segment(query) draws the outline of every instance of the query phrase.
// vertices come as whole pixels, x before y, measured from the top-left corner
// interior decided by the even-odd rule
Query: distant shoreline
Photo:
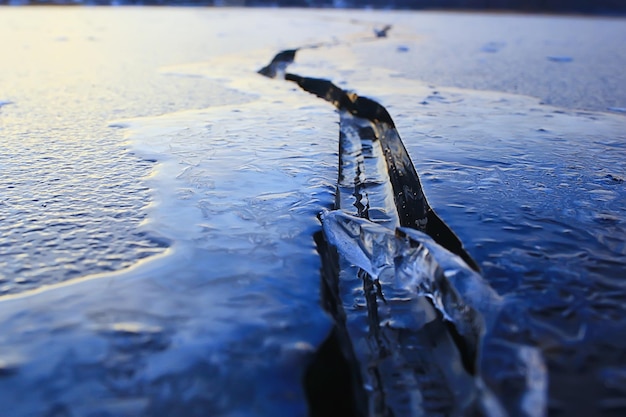
[[[508,13],[550,14],[611,16],[622,17],[626,16],[626,3],[622,3],[612,0],[577,0],[571,1],[555,0],[424,0],[0,0],[0,5],[22,6],[27,5],[76,5],[99,6],[164,6],[241,7],[317,8],[328,9],[364,9],[387,10],[413,10]]]

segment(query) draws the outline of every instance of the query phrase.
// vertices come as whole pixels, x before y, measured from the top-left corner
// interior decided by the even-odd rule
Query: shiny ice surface
[[[69,413],[73,415],[307,415],[301,386],[303,372],[315,349],[327,334],[330,323],[319,305],[319,261],[311,235],[320,227],[315,215],[332,200],[337,133],[334,114],[307,93],[276,82],[273,85],[254,72],[268,54],[225,56],[238,41],[236,32],[224,46],[219,31],[231,28],[221,14],[203,13],[198,21],[194,12],[161,10],[8,10],[25,34],[14,47],[36,63],[15,63],[12,74],[21,84],[4,91],[11,103],[2,107],[3,139],[12,156],[2,163],[18,165],[24,174],[14,172],[2,178],[9,184],[25,179],[37,184],[43,173],[60,177],[54,186],[2,189],[6,203],[20,210],[8,211],[2,225],[13,234],[3,234],[6,279],[19,283],[29,270],[35,271],[29,287],[10,288],[1,303],[0,381],[3,400],[14,416]],[[37,214],[23,214],[37,204],[23,204],[35,190],[46,203],[62,192],[77,200],[52,201],[64,210],[85,211],[85,219],[73,223],[86,232],[69,245],[63,239],[53,253],[20,235],[19,223]],[[97,51],[110,54],[98,60],[54,61],[45,67],[47,49],[61,45],[92,47],[85,39],[92,29],[101,37]],[[195,28],[194,37],[208,25],[214,40],[179,54],[179,46],[193,43],[185,37],[163,40],[168,28]],[[135,250],[132,232],[158,242],[157,255],[141,262],[142,250]],[[119,241],[128,246],[119,250],[132,266],[119,261],[103,269],[81,259],[106,262],[106,254]],[[56,27],[54,21],[43,29],[29,20],[64,18],[79,26],[75,35],[71,26]],[[113,90],[111,102],[94,102],[75,92],[64,95],[64,90],[94,88],[93,101]],[[22,71],[34,71],[48,77],[50,95],[39,95],[39,76],[21,79]],[[64,214],[55,212],[42,220],[44,232],[56,237],[61,233],[52,227]],[[242,11],[236,25],[259,24],[261,29],[272,23],[257,21]],[[274,21],[276,39],[293,23]],[[119,32],[139,24],[138,41]],[[106,232],[108,239],[100,248],[89,243]],[[163,42],[162,55],[151,55],[153,43]],[[92,176],[64,172],[64,168],[93,172]],[[48,32],[71,32],[60,42]],[[101,214],[100,204],[108,204],[112,214]],[[148,45],[146,58],[133,48]],[[54,129],[64,119],[67,130],[59,133]],[[78,269],[78,275],[68,277],[64,268]],[[38,153],[51,154],[51,159],[38,160]],[[305,43],[310,33],[293,38]],[[43,43],[33,52],[33,38]],[[272,39],[271,32],[256,47]]]
[[[380,101],[391,113],[420,174],[430,203],[459,236],[483,268],[484,276],[499,293],[528,299],[521,312],[539,323],[530,336],[515,334],[515,320],[503,322],[504,336],[531,342],[556,359],[548,364],[558,370],[553,388],[608,387],[599,406],[619,413],[623,382],[622,341],[613,335],[623,334],[624,196],[624,116],[548,107],[529,97],[434,87],[415,81],[416,76],[397,65],[394,71],[378,69],[369,58],[382,57],[387,68],[397,59],[437,59],[410,54],[425,37],[410,31],[410,17],[421,14],[277,10],[34,8],[2,10],[0,29],[3,34],[0,89],[1,193],[0,271],[4,295],[0,300],[0,397],[14,415],[96,415],[307,415],[300,383],[304,367],[330,327],[319,305],[319,263],[311,235],[320,229],[315,214],[332,204],[337,171],[337,116],[330,106],[288,84],[261,78],[255,72],[279,50],[323,42],[324,46],[303,51],[293,70],[310,76],[323,75]],[[360,43],[381,23],[390,21],[403,37]],[[542,65],[584,65],[580,54],[570,62],[550,62],[545,56],[571,53],[557,49],[541,56]],[[557,409],[578,406],[576,398],[562,397],[549,405]],[[618,95],[605,100],[607,107],[623,108]],[[530,349],[519,362],[531,364],[535,350]],[[446,15],[428,15],[447,25]],[[433,63],[455,62],[449,55]],[[532,371],[514,377],[534,379]]]

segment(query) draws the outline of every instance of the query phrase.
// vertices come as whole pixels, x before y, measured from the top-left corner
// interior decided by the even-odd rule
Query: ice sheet
[[[139,197],[119,211],[132,214],[132,222],[107,220],[85,231],[86,239],[101,232],[114,232],[125,246],[134,232],[157,240],[160,254],[141,260],[134,252],[129,266],[125,271],[108,272],[79,263],[72,245],[61,246],[58,264],[78,268],[68,280],[21,260],[31,256],[20,233],[21,211],[34,205],[35,217],[46,201],[20,201],[3,219],[3,247],[17,248],[18,264],[55,277],[48,287],[35,280],[29,290],[3,296],[0,302],[0,396],[15,416],[47,414],[306,415],[306,406],[300,382],[305,366],[331,325],[319,306],[319,261],[310,236],[319,229],[315,214],[333,203],[336,168],[337,116],[331,107],[291,85],[264,79],[254,73],[276,51],[306,45],[293,71],[326,78],[375,98],[388,108],[422,178],[430,203],[460,237],[481,265],[486,279],[499,293],[523,300],[500,324],[498,337],[530,346],[520,352],[518,374],[498,373],[498,351],[506,358],[511,350],[495,343],[490,385],[506,387],[506,383],[528,383],[537,388],[518,400],[529,415],[544,412],[542,356],[548,358],[550,410],[589,415],[623,411],[623,341],[614,336],[624,333],[624,115],[582,112],[541,105],[538,98],[431,86],[406,69],[407,62],[424,58],[412,54],[428,35],[409,31],[411,14],[315,11],[303,16],[299,11],[207,11],[176,9],[3,9],[1,28],[23,35],[3,44],[2,74],[12,74],[1,97],[12,103],[1,108],[4,180],[13,182],[17,168],[30,167],[25,182],[44,178],[76,160],[102,177],[97,179],[69,175],[61,190],[84,201],[86,212],[96,212],[96,199],[122,201],[136,190]],[[373,42],[373,27],[392,21],[395,27],[388,38]],[[30,191],[3,188],[3,211],[8,196],[28,200]],[[79,256],[85,263],[99,258],[114,245]],[[528,317],[530,333],[519,333],[518,317]],[[541,62],[547,65],[573,66],[585,62],[579,55],[568,63]],[[97,187],[123,183],[108,194]],[[107,267],[118,270],[129,265],[120,261]],[[53,190],[44,180],[37,193]],[[9,280],[24,275],[11,269]],[[427,15],[428,19],[445,19],[445,15]],[[55,58],[79,56],[70,62]]]

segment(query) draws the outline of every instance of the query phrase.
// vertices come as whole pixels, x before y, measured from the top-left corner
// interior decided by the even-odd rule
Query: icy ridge
[[[432,209],[425,198],[417,173],[387,110],[375,101],[341,89],[326,79],[308,78],[286,72],[287,66],[294,61],[297,49],[279,53],[260,73],[271,78],[283,78],[296,83],[303,89],[333,104],[340,113],[339,150],[339,170],[335,209],[320,214],[325,239],[339,254],[339,262],[322,269],[332,302],[343,304],[329,307],[343,335],[344,351],[351,351],[352,365],[366,392],[368,415],[385,415],[389,412],[417,416],[443,412],[447,415],[478,414],[492,417],[509,415],[542,416],[547,410],[547,373],[541,352],[536,348],[498,340],[489,332],[505,303],[483,279],[475,262],[465,250],[460,240]],[[509,357],[506,364],[526,371],[515,373],[516,388],[508,390],[506,397],[498,398],[491,389],[495,387],[482,377],[483,371],[490,371],[491,361],[483,362],[482,354],[487,345],[495,352]],[[408,353],[413,349],[422,349],[430,343],[437,345],[434,351],[415,355]],[[324,263],[333,258],[326,244],[319,248]],[[365,332],[353,323],[367,319],[368,328]],[[433,307],[439,312],[440,318],[434,317]],[[367,316],[358,311],[365,308]],[[406,381],[398,386],[397,379]]]

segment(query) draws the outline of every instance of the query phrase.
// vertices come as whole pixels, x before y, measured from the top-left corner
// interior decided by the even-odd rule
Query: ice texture
[[[428,297],[446,320],[456,323],[461,333],[476,346],[485,329],[485,316],[492,325],[502,303],[501,299],[479,274],[467,266],[463,260],[436,243],[425,233],[409,228],[389,229],[368,220],[348,215],[339,210],[322,212],[321,218],[325,235],[331,243],[347,261],[369,273],[372,279],[389,279],[388,274],[380,275],[384,269],[390,268],[394,271],[393,280],[389,284],[401,289],[413,291],[418,295]]]
[[[623,341],[608,336],[624,326],[623,314],[610,298],[624,298],[620,277],[624,275],[623,214],[624,189],[618,187],[622,182],[624,141],[622,117],[608,114],[558,109],[539,102],[535,99],[495,92],[471,92],[414,83],[404,72],[369,69],[366,75],[349,69],[355,63],[338,58],[331,61],[338,77],[327,76],[335,83],[360,94],[371,94],[401,116],[394,124],[403,135],[408,150],[414,156],[432,205],[458,234],[471,254],[477,255],[492,294],[504,297],[506,301],[483,339],[478,354],[478,371],[494,395],[482,405],[500,403],[509,415],[542,415],[555,412],[619,415],[621,407],[617,390],[604,384],[602,374],[581,369],[621,369],[620,351]],[[389,254],[382,256],[369,246],[376,241],[380,247],[391,247],[386,236],[373,237],[344,221],[346,236],[332,230],[340,254],[339,295],[344,301],[347,331],[359,351],[359,339],[368,337],[353,328],[351,322],[364,319],[348,300],[355,298],[355,306],[368,310],[368,325],[376,327],[372,311],[386,308],[367,293],[380,279],[382,301],[386,300],[384,282]],[[361,199],[357,186],[350,190],[355,199],[338,198],[337,207],[367,219],[367,203],[373,199],[370,193]],[[328,59],[329,52],[302,51],[292,71],[320,76],[314,61]],[[352,178],[365,185],[358,144],[345,148],[349,170],[339,178]],[[292,76],[302,87],[338,105],[337,94],[322,95],[305,80]],[[378,346],[359,359],[370,364],[388,348]],[[388,53],[391,43],[368,44],[368,48]],[[416,262],[419,281],[432,274],[418,268],[424,263]],[[596,387],[573,396],[574,386]],[[451,115],[450,126],[441,126],[441,114]],[[336,57],[350,54],[338,44]],[[369,384],[374,393],[390,389]],[[352,276],[364,280],[361,290]],[[392,323],[401,323],[406,319],[393,316]],[[360,266],[361,272],[350,269],[349,264]],[[364,299],[348,293],[362,291]],[[443,305],[435,294],[435,305]],[[425,146],[434,153],[424,153]],[[367,285],[367,275],[374,281]]]
[[[512,415],[623,415],[626,384],[624,359],[625,335],[624,164],[623,72],[618,48],[623,26],[619,20],[541,17],[390,13],[314,11],[117,8],[43,8],[2,9],[2,79],[1,138],[0,240],[4,295],[0,295],[0,400],[11,415],[213,415],[244,416],[307,415],[301,376],[332,325],[319,305],[319,261],[311,236],[320,229],[315,214],[334,205],[337,174],[337,119],[332,107],[290,85],[255,74],[276,50],[300,48],[293,72],[332,79],[336,84],[382,102],[389,111],[420,176],[429,201],[479,263],[484,279],[505,300],[496,320],[476,302],[487,328],[475,374],[435,304],[411,286],[394,286],[383,241],[397,241],[386,233],[361,243],[354,234],[344,245],[378,278],[378,282],[343,258],[339,283],[350,332],[356,339],[371,408],[384,414],[384,377],[397,383],[389,395],[405,414],[457,414],[476,406],[489,416],[505,410]],[[345,176],[345,202],[367,202],[370,220],[396,226],[387,199],[373,196],[380,183],[357,185]],[[379,174],[377,141],[369,140],[345,163]],[[372,29],[388,18],[394,29],[374,43]],[[572,55],[573,62],[560,66],[544,58],[552,54]],[[448,87],[444,85],[518,92],[542,98]],[[507,43],[495,54],[480,51],[489,41]],[[73,211],[87,214],[79,220],[58,226]],[[400,379],[388,369],[419,370]],[[399,55],[398,44],[411,47]]]
[[[370,274],[370,279],[360,275],[363,279],[378,280],[381,287],[381,296],[393,303],[393,293],[405,293],[404,303],[411,299],[421,307],[414,307],[410,313],[399,311],[386,324],[397,331],[406,327],[411,321],[407,314],[429,317],[428,304],[418,303],[420,297],[428,298],[444,319],[451,323],[465,341],[457,347],[464,350],[464,354],[475,355],[478,359],[478,373],[467,382],[474,387],[477,405],[469,402],[455,412],[461,415],[478,406],[482,415],[493,416],[507,415],[542,416],[547,411],[548,377],[545,361],[539,348],[494,337],[494,326],[498,326],[498,317],[502,309],[518,310],[514,300],[506,301],[499,296],[478,273],[467,266],[461,258],[437,244],[427,235],[414,229],[400,228],[394,231],[365,219],[352,216],[340,210],[324,212],[321,216],[324,232],[330,244],[336,247],[342,259]],[[494,375],[507,374],[507,379],[516,378],[517,385],[504,390],[490,384]],[[521,315],[515,325],[523,328],[527,326]],[[403,330],[414,332],[420,328],[414,324]],[[380,304],[376,308],[384,310],[391,307]],[[454,382],[449,380],[451,390],[455,390]],[[444,362],[438,365],[444,369],[449,365]],[[409,415],[420,415],[416,412]],[[498,395],[494,395],[493,387]]]
[[[162,45],[165,57],[151,54],[159,32],[174,27],[204,27],[212,20],[211,34],[231,28],[213,13],[195,20],[195,13],[146,11],[151,16],[161,16],[157,25],[145,21],[147,58],[135,57],[137,41],[122,42],[124,22],[144,22],[144,12],[106,10],[95,14],[83,9],[58,13],[79,26],[52,27],[50,31],[77,31],[78,41],[71,36],[56,49],[89,47],[91,41],[82,37],[85,14],[109,28],[101,33],[106,50],[118,48],[114,69],[123,55],[137,64],[132,70],[97,71],[100,59],[89,60],[93,77],[127,76],[129,94],[139,91],[138,101],[115,100],[111,106],[124,105],[120,111],[90,101],[97,110],[80,104],[50,110],[54,103],[35,92],[19,100],[21,83],[6,94],[17,104],[2,108],[4,154],[0,155],[3,172],[1,182],[47,180],[39,171],[71,181],[29,188],[1,190],[10,200],[0,210],[13,209],[0,226],[16,233],[25,217],[19,212],[34,207],[36,215],[57,191],[78,199],[87,219],[97,215],[101,200],[122,217],[100,216],[101,222],[77,222],[89,240],[107,232],[122,237],[120,254],[133,262],[112,264],[108,269],[89,268],[90,262],[106,261],[108,251],[119,252],[111,240],[94,249],[79,238],[77,253],[71,245],[59,245],[59,254],[37,248],[63,266],[76,267],[77,274],[66,278],[57,269],[43,270],[20,235],[2,234],[2,243],[16,253],[22,266],[29,266],[51,280],[33,280],[31,287],[3,296],[0,302],[0,395],[3,406],[12,416],[45,415],[183,415],[188,416],[307,415],[308,409],[301,381],[309,362],[331,327],[327,315],[319,306],[319,261],[311,235],[320,228],[316,214],[332,202],[335,175],[336,125],[333,112],[308,94],[280,84],[270,84],[253,71],[264,51],[230,57],[228,44],[211,51],[201,47],[176,55],[177,43]],[[135,232],[165,243],[145,259],[123,246],[132,245]],[[20,31],[31,31],[45,15],[17,10]],[[44,132],[56,132],[50,118],[63,121],[63,131],[47,143]],[[45,200],[28,204],[13,198],[28,199],[30,190],[45,195]],[[76,206],[60,197],[49,209],[70,210]],[[25,108],[45,109],[31,118],[31,130],[26,130]],[[206,99],[193,100],[195,96],[181,87],[193,85]],[[47,74],[61,91],[70,81]],[[82,77],[87,65],[82,62],[68,72]],[[244,12],[235,27],[247,25],[251,17]],[[41,37],[30,34],[43,50],[50,46]],[[14,280],[27,273],[1,269]],[[304,42],[317,30],[313,29],[293,39]],[[72,169],[93,173],[95,177],[72,175]],[[32,57],[17,44],[20,55],[45,61],[44,56]],[[286,26],[273,23],[278,38]],[[49,154],[51,158],[41,161],[31,155]],[[161,104],[163,89],[172,97]],[[268,38],[249,47],[258,49]],[[142,191],[136,199],[129,189]]]
[[[284,98],[279,103],[265,101],[114,123],[123,126],[136,154],[158,161],[156,170],[146,182],[155,192],[145,226],[173,243],[169,250],[125,272],[96,276],[3,300],[1,352],[10,359],[0,380],[3,398],[20,398],[18,394],[27,392],[30,399],[12,407],[16,415],[41,414],[63,410],[80,415],[165,414],[178,415],[276,415],[286,411],[291,415],[306,415],[307,406],[300,382],[306,365],[330,328],[329,320],[318,306],[319,260],[310,237],[319,226],[316,215],[332,198],[335,125],[331,112],[307,94],[293,95],[291,89],[270,86],[268,90]],[[241,381],[266,381],[261,388]],[[293,109],[303,110],[294,124]]]

